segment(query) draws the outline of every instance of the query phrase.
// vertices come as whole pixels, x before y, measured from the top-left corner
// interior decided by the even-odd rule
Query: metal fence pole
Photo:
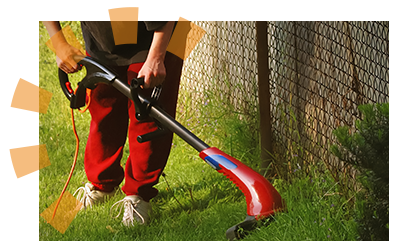
[[[259,101],[260,123],[260,133],[261,155],[261,167],[262,171],[266,172],[271,161],[272,145],[272,126],[271,121],[270,98],[269,80],[270,72],[268,55],[267,32],[267,21],[256,21],[257,45],[257,52],[258,74],[258,95]]]

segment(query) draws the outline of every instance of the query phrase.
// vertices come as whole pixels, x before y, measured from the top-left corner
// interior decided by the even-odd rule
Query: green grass
[[[246,205],[244,196],[233,183],[204,163],[197,155],[198,153],[179,138],[175,137],[170,157],[165,170],[165,178],[161,177],[160,183],[156,186],[161,193],[151,201],[153,208],[150,225],[127,228],[122,225],[121,218],[111,218],[110,209],[113,204],[123,198],[124,194],[120,193],[105,203],[86,211],[79,212],[64,234],[59,233],[39,215],[39,240],[44,241],[220,241],[226,240],[225,231],[232,226],[244,220],[246,216]],[[244,239],[251,241],[310,240],[314,241],[333,240],[357,240],[356,224],[344,198],[338,194],[337,186],[331,178],[320,176],[309,178],[298,171],[290,184],[282,180],[271,180],[287,203],[288,211],[277,215],[269,226],[265,226],[260,221],[260,227],[248,234]],[[39,114],[39,139],[41,144],[46,144],[51,166],[39,171],[39,212],[41,213],[57,199],[68,177],[75,149],[75,140],[72,130],[69,105],[59,86],[54,54],[44,44],[49,38],[43,26],[39,24],[40,78],[39,86],[53,93],[47,114]],[[213,112],[216,106],[211,99],[199,113],[188,110],[178,110],[177,119],[190,128],[201,138],[205,138],[207,143],[216,146],[253,166],[258,163],[253,160],[259,156],[245,150],[238,150],[239,146],[246,148],[253,148],[251,136],[246,136],[243,129],[246,125],[245,121],[237,118],[238,114],[229,115]],[[77,166],[67,190],[72,193],[87,181],[83,165],[83,156],[90,123],[90,116],[88,112],[82,114],[75,112],[77,130],[81,140]],[[80,40],[80,29],[76,22],[71,22],[70,25]],[[72,82],[83,77],[83,72],[72,77]],[[122,163],[124,163],[129,153],[126,146]],[[190,98],[182,98],[187,93],[181,93],[181,100],[190,103]],[[236,145],[238,140],[242,141],[243,145]]]
[[[292,184],[277,180],[274,184],[287,203],[288,211],[280,214],[276,216],[275,221],[265,228],[257,229],[245,239],[250,240],[258,240],[301,241],[305,240],[314,241],[330,240],[335,241],[343,241],[356,240],[358,236],[357,231],[357,225],[352,215],[348,209],[347,201],[338,193],[338,187],[332,178],[325,179],[324,177],[314,178],[304,177],[300,174]]]

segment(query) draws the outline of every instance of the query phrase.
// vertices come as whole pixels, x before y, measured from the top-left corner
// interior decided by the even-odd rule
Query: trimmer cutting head
[[[231,240],[238,238],[238,232],[239,228],[246,230],[250,230],[256,225],[258,220],[262,220],[271,216],[277,212],[284,209],[284,204],[280,195],[274,187],[265,178],[255,171],[236,159],[228,155],[219,149],[213,147],[204,150],[200,153],[200,157],[220,173],[222,173],[236,185],[244,194],[246,198],[247,210],[247,215],[246,220],[230,228],[226,233],[227,238]]]

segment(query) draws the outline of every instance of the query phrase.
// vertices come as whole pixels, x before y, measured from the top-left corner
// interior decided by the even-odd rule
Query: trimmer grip
[[[283,202],[281,196],[277,191],[270,183],[270,182],[258,173],[236,159],[228,155],[215,147],[211,147],[200,152],[200,157],[219,172],[224,174],[228,178],[233,181],[244,194],[246,198],[247,208],[247,214],[250,216],[254,216],[258,219],[262,219],[271,215],[278,211],[283,209]]]
[[[86,96],[86,88],[84,87],[79,87],[75,94],[74,92],[69,81],[68,74],[63,71],[59,68],[58,71],[59,81],[63,92],[70,102],[70,107],[74,109],[80,108],[84,106],[85,106]]]
[[[59,80],[62,90],[64,94],[67,98],[70,101],[73,94],[73,90],[71,88],[69,80],[67,73],[66,73],[59,68],[58,69],[58,74]]]

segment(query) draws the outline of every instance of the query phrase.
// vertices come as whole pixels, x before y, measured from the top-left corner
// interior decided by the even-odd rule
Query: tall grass
[[[257,229],[245,239],[248,240],[297,241],[302,241],[306,240],[313,241],[349,241],[357,239],[357,225],[352,214],[352,211],[347,209],[347,200],[339,194],[339,189],[337,183],[328,174],[325,176],[310,176],[300,170],[293,174],[292,182],[290,183],[279,178],[273,183],[287,203],[288,211],[280,214],[275,217],[273,223],[270,223],[268,227]]]
[[[256,170],[260,169],[259,121],[258,107],[250,105],[253,101],[248,99],[248,95],[241,97],[242,103],[236,100],[234,92],[243,93],[247,91],[244,86],[237,82],[233,83],[222,77],[227,74],[227,69],[224,69],[220,76],[212,76],[206,75],[203,79],[198,79],[199,83],[195,86],[186,86],[189,90],[185,88],[180,89],[180,101],[178,105],[177,116],[177,120],[189,128],[203,139],[209,144],[217,147]],[[216,81],[221,78],[225,79],[222,87],[220,82]]]

